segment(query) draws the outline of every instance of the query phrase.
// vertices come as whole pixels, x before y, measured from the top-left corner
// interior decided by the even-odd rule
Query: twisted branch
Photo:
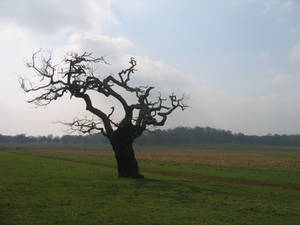
[[[61,124],[67,125],[69,128],[71,132],[75,132],[79,133],[88,134],[99,133],[99,132],[105,136],[107,136],[107,134],[104,129],[103,127],[103,123],[94,119],[95,118],[91,119],[83,118],[85,119],[75,119],[71,122],[64,122]]]

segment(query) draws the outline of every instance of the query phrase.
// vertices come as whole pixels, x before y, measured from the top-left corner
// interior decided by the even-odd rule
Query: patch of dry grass
[[[208,165],[226,166],[247,167],[265,169],[291,170],[296,171],[300,171],[300,158],[283,157],[279,157],[270,155],[266,155],[254,153],[238,153],[222,151],[190,151],[186,152],[172,151],[165,152],[140,152],[136,155],[138,159],[154,161],[161,161],[181,163],[188,163]]]
[[[136,155],[138,160],[166,162],[181,163],[187,163],[207,165],[227,166],[244,167],[278,170],[283,170],[300,171],[300,151],[294,152],[290,154],[278,156],[278,151],[274,152],[270,151],[266,152],[247,151],[236,152],[224,150],[199,150],[195,149],[191,150],[170,149],[166,148],[159,148],[149,151],[149,149],[137,148]],[[59,149],[37,150],[31,150],[35,152],[55,154],[64,154],[82,157],[105,159],[113,159],[114,155],[110,147],[102,147],[101,150],[73,150]]]

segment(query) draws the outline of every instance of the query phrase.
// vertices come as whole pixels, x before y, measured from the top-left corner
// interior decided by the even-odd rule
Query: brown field
[[[160,161],[177,162],[192,163],[197,164],[212,165],[225,166],[248,167],[266,169],[291,170],[295,170],[296,171],[300,170],[300,158],[295,159],[290,157],[281,157],[251,153],[238,153],[219,151],[183,152],[175,152],[149,152],[138,154],[137,158],[145,160]]]
[[[245,167],[265,169],[282,170],[300,171],[300,150],[285,150],[267,151],[257,150],[237,151],[219,150],[192,149],[182,150],[179,148],[159,148],[161,147],[153,148],[146,148],[136,147],[136,156],[138,160],[161,162],[188,163],[196,164],[226,166]],[[82,150],[52,149],[38,150],[40,149],[30,150],[33,152],[39,152],[57,154],[64,154],[90,158],[109,159],[114,159],[113,153],[109,147],[102,147],[101,150]]]

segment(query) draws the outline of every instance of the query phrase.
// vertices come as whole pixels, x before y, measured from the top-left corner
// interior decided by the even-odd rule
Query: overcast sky
[[[0,134],[55,135],[63,135],[66,129],[56,121],[71,121],[73,117],[85,116],[84,105],[80,100],[65,98],[45,108],[38,108],[25,102],[31,97],[22,92],[18,83],[18,75],[23,75],[30,79],[31,73],[25,66],[32,53],[39,49],[49,49],[59,56],[69,51],[91,51],[98,56],[104,56],[112,65],[99,74],[104,76],[106,70],[116,74],[120,68],[126,68],[130,56],[137,58],[138,71],[135,75],[139,82],[156,86],[156,90],[173,91],[180,95],[185,94],[188,98],[189,108],[183,112],[179,111],[172,115],[166,125],[167,129],[178,126],[207,126],[251,134],[300,134],[300,1],[296,0],[157,0],[64,0],[0,0],[0,7],[0,114]]]

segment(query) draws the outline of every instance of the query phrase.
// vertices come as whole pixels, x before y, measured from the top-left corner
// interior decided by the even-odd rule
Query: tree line
[[[242,133],[233,133],[232,131],[212,128],[210,127],[196,127],[192,128],[186,127],[177,127],[177,128],[165,130],[157,130],[154,132],[145,132],[136,142],[140,144],[155,145],[186,145],[209,144],[224,144],[228,143],[245,144],[272,145],[300,146],[300,135],[287,135],[269,134],[261,136],[255,135],[246,135]]]
[[[255,135],[246,135],[242,133],[234,133],[230,131],[208,127],[196,127],[192,128],[188,127],[178,127],[173,129],[149,131],[144,132],[135,142],[136,144],[143,145],[186,145],[209,144],[221,144],[225,143],[248,144],[271,145],[300,146],[300,135],[287,135],[269,134],[261,136]],[[85,144],[109,144],[106,138],[100,134],[86,135],[65,135],[60,137],[51,135],[34,137],[35,136],[26,136],[25,134],[21,134],[13,136],[3,135],[0,134],[0,143],[10,143],[29,144],[40,143]]]
[[[13,136],[3,135],[0,134],[0,143],[21,144],[103,144],[107,143],[106,138],[100,134],[88,135],[82,136],[84,135],[64,135],[60,137],[51,135],[45,136],[26,136],[26,134],[21,134]]]

